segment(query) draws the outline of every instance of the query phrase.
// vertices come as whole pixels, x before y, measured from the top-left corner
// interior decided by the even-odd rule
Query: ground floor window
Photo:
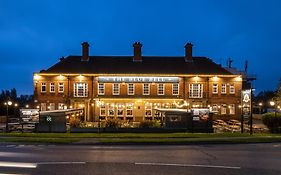
[[[117,115],[121,117],[123,117],[124,113],[123,106],[122,104],[118,104],[117,107]]]
[[[152,103],[146,103],[145,106],[145,116],[147,117],[151,117],[152,115]]]
[[[129,117],[133,116],[133,104],[129,103],[127,103],[126,106],[126,116],[131,116]]]
[[[58,109],[61,110],[65,109],[65,107],[64,103],[58,103]]]
[[[114,116],[115,114],[115,108],[114,104],[110,104],[108,107],[108,115],[110,116]]]
[[[227,107],[226,104],[222,104],[221,107],[221,114],[223,115],[227,113],[226,111]]]
[[[100,116],[106,116],[106,106],[103,104],[101,104],[100,107]]]
[[[41,111],[46,111],[47,110],[46,103],[41,103]]]
[[[55,103],[50,103],[48,109],[51,110],[55,110]]]
[[[234,104],[230,104],[229,107],[229,114],[234,115],[235,113],[235,105]]]
[[[218,105],[217,104],[213,104],[211,108],[211,111],[214,112],[218,112],[219,110]]]

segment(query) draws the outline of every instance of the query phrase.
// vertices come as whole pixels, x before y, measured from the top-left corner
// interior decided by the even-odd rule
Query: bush
[[[80,125],[80,120],[77,118],[71,117],[69,121],[69,125],[72,127],[79,127]]]
[[[268,127],[271,133],[281,133],[281,114],[277,113],[276,114],[276,118],[274,113],[265,113],[267,114],[263,114],[262,119],[263,123]]]
[[[140,122],[139,127],[140,128],[159,128],[161,126],[160,122],[156,121],[148,120],[147,120]]]
[[[118,128],[118,124],[119,126],[118,121],[119,120],[113,119],[108,119],[107,121],[106,119],[105,127],[108,128]]]

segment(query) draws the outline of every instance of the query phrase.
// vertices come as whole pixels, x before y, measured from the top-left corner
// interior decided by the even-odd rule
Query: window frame
[[[172,95],[179,95],[179,83],[173,83],[172,86]],[[176,92],[176,93],[175,94],[175,92]]]
[[[46,93],[47,91],[47,83],[46,82],[42,82],[41,85],[41,93]],[[43,88],[44,86],[45,90],[43,92]]]
[[[118,83],[113,83],[112,86],[112,95],[120,95],[120,84]],[[115,86],[115,85],[117,85],[117,90]],[[117,91],[118,92],[115,91],[116,89]]]
[[[74,85],[73,94],[74,97],[83,97],[81,98],[85,97],[88,97],[88,83],[82,82],[76,82],[72,85]],[[78,85],[82,85],[83,90],[82,88],[82,94],[84,95],[80,95],[81,92],[79,90],[81,90],[81,89],[79,89],[80,87],[78,89]]]
[[[158,83],[157,86],[157,95],[165,95],[165,84],[163,83]],[[160,93],[161,92],[163,93]]]
[[[58,93],[64,93],[64,83],[63,82],[59,82],[58,85]],[[61,89],[62,87],[62,91]]]
[[[235,104],[230,104],[229,107],[229,114],[231,115],[235,115],[236,111],[235,110]]]
[[[130,95],[135,95],[135,84],[133,83],[128,83],[127,86],[127,94]],[[130,85],[132,85],[131,89],[132,87],[131,91],[132,89],[132,93],[129,92],[131,92],[130,89]]]
[[[233,83],[231,83],[229,89],[229,93],[231,94],[235,94],[235,84]]]
[[[193,83],[189,84],[189,98],[203,98],[203,84],[199,83]],[[197,86],[198,86],[197,91],[195,88]],[[197,92],[198,93],[193,93],[195,92],[195,89]]]
[[[98,83],[98,95],[104,95],[105,93],[105,83]],[[101,88],[102,87],[104,88]],[[102,91],[102,92],[101,93],[101,91]]]
[[[226,94],[227,92],[227,84],[226,83],[222,83],[221,86],[221,94]],[[224,90],[224,91],[223,92],[223,90]]]
[[[218,94],[219,90],[218,85],[218,83],[213,83],[212,90],[213,95],[214,94]]]
[[[150,84],[148,83],[143,83],[143,95],[150,95]],[[147,84],[147,93],[145,93],[146,91],[146,87],[145,89],[146,86]]]

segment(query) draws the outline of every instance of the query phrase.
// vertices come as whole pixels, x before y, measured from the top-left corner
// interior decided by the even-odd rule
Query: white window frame
[[[58,91],[59,93],[63,93],[64,91],[64,83],[63,82],[59,82],[58,85]]]
[[[41,108],[40,106],[41,111],[46,111],[47,110],[47,106],[46,103],[41,103]]]
[[[221,115],[223,115],[227,114],[227,105],[226,104],[222,104],[220,109],[221,111]]]
[[[227,84],[223,83],[221,86],[221,94],[226,94],[227,92]]]
[[[143,95],[150,95],[150,84],[148,83],[144,83],[143,86]],[[146,87],[146,85],[147,85],[147,86]],[[146,92],[147,92],[147,93],[146,94]]]
[[[109,104],[108,109],[108,116],[112,116],[110,117],[115,116],[115,105],[113,104]],[[113,111],[113,114],[110,113],[110,111]]]
[[[157,90],[158,94],[159,95],[165,95],[165,84],[161,83],[160,83],[156,86],[158,86],[158,92]]]
[[[232,84],[230,84],[229,91],[230,94],[235,94],[235,86],[232,82]]]
[[[123,117],[124,115],[124,111],[123,104],[117,104],[117,116],[119,117]],[[122,111],[122,115],[119,114],[119,111]]]
[[[218,94],[218,84],[217,83],[213,83],[212,90],[213,95],[214,94]]]
[[[50,93],[55,93],[55,84],[56,83],[52,82],[50,84]]]
[[[55,110],[55,103],[49,103],[49,110],[52,110],[50,111]]]
[[[210,111],[215,112],[219,112],[219,108],[217,104],[213,104],[211,109],[213,109]]]
[[[64,108],[65,106],[65,104],[63,103],[58,103],[58,110],[62,110],[66,108]]]
[[[133,104],[131,103],[127,103],[126,106],[126,116],[128,117],[132,117],[133,115]],[[129,115],[128,116],[128,111],[131,111],[131,114]]]
[[[44,82],[42,82],[41,85],[41,93],[46,93],[47,91],[47,84]],[[43,87],[45,87],[45,90],[43,92]]]
[[[73,96],[76,97],[88,97],[88,84],[83,82],[76,82],[75,84],[74,82],[74,87],[73,92],[74,90]],[[79,90],[81,90],[79,86],[81,86],[82,84],[82,95],[81,95]]]
[[[98,95],[104,95],[105,93],[105,84],[103,83],[98,83]]]
[[[152,117],[152,104],[150,103],[146,103],[145,106],[145,117]],[[147,111],[150,111],[150,115],[147,115]]]
[[[120,93],[120,84],[116,83],[113,83],[112,86],[112,94],[115,95],[119,95]]]
[[[100,116],[104,117],[105,115],[106,117],[106,108],[105,104],[100,104],[99,109],[100,107],[100,114],[99,112]]]
[[[231,115],[235,115],[235,104],[230,104],[229,107],[229,114]]]
[[[135,84],[131,83],[128,83],[127,85],[128,89],[127,87],[128,93],[126,94],[130,95],[134,95],[135,91]]]
[[[197,83],[191,83],[193,84],[189,84],[189,98],[203,98],[203,84]],[[196,87],[197,86],[199,87]]]
[[[179,83],[173,83],[172,86],[172,95],[179,95]]]

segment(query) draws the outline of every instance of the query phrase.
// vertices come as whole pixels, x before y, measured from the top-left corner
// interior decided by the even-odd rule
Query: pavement
[[[251,174],[260,175],[277,175],[281,174],[281,143],[268,143],[266,144],[238,144],[232,145],[228,144],[212,145],[203,145],[161,146],[157,145],[151,146],[108,146],[52,145],[13,145],[15,144],[0,145],[0,175],[5,174],[21,174],[40,175],[55,174],[57,175],[70,174],[84,175],[93,174],[109,175],[114,174],[127,175],[131,174],[140,175],[144,174],[167,175],[175,174],[180,175],[185,175],[189,174],[196,175],[206,174],[211,175],[219,174],[226,175],[247,175]]]

